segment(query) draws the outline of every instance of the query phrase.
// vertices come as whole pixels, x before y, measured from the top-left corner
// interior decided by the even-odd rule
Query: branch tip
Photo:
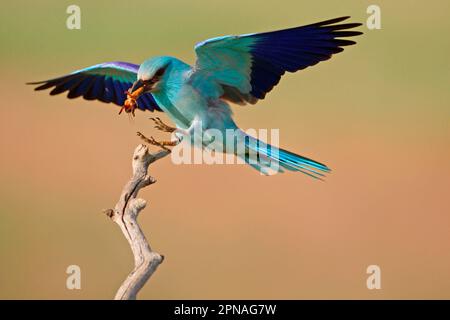
[[[104,209],[102,212],[102,213],[107,215],[109,218],[113,218],[114,214],[114,210],[112,209]]]

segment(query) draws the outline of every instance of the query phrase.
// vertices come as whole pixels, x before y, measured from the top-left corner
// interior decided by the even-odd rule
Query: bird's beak
[[[144,93],[144,82],[141,80],[136,80],[138,81],[134,82],[132,86],[129,90],[129,95],[130,95],[135,99],[136,99],[141,95]]]

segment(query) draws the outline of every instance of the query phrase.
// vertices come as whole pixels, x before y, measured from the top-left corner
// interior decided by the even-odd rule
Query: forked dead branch
[[[150,164],[170,154],[170,150],[161,150],[155,153],[150,153],[147,146],[141,144],[134,151],[132,163],[133,175],[123,188],[120,198],[114,209],[105,210],[105,212],[120,228],[130,245],[134,258],[135,267],[122,284],[118,290],[115,297],[116,300],[135,300],[138,293],[163,261],[165,257],[152,250],[143,232],[137,222],[138,215],[146,207],[146,201],[137,197],[139,190],[157,181],[147,173]]]

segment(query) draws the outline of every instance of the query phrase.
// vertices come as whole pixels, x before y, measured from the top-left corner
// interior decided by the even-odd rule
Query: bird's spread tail
[[[263,174],[268,175],[286,170],[293,171],[298,171],[317,179],[322,179],[325,175],[331,171],[326,165],[313,160],[265,143],[255,138],[245,134],[245,155],[239,155],[245,162],[261,172]]]

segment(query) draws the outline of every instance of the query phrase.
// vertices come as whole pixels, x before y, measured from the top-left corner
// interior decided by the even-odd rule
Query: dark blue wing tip
[[[305,27],[312,26],[320,26],[334,24],[344,21],[352,17],[350,16],[344,16],[336,18],[326,20],[311,24],[307,25],[305,25]]]
[[[322,61],[330,59],[333,55],[343,51],[344,47],[356,44],[356,42],[347,38],[363,34],[362,32],[351,29],[361,26],[361,23],[340,23],[350,18],[350,15],[303,26],[252,35],[258,40],[251,46],[252,62],[250,80],[251,87],[250,95],[258,99],[264,99],[266,94],[272,90],[275,85],[279,82],[282,75],[286,72],[295,72],[313,66]]]
[[[31,82],[27,82],[26,85],[38,85],[33,90],[38,91],[54,88],[48,93],[51,95],[56,95],[67,91],[67,98],[72,99],[80,97],[80,96],[87,100],[97,100],[106,103],[113,103],[119,106],[123,105],[126,98],[125,92],[131,85],[131,83],[118,81],[115,81],[111,78],[98,75],[89,75],[81,73],[76,73],[62,77],[41,81]],[[144,111],[147,110],[153,112],[154,110],[161,111],[162,110],[149,92],[141,97],[138,104],[140,110]]]
[[[364,33],[360,31],[345,31],[339,32],[339,30],[347,30],[359,27],[364,24],[358,22],[339,24],[342,22],[350,18],[350,16],[346,16],[333,19],[323,21],[304,26],[305,27],[310,27],[329,28],[332,32],[335,37],[346,37],[362,35]]]

